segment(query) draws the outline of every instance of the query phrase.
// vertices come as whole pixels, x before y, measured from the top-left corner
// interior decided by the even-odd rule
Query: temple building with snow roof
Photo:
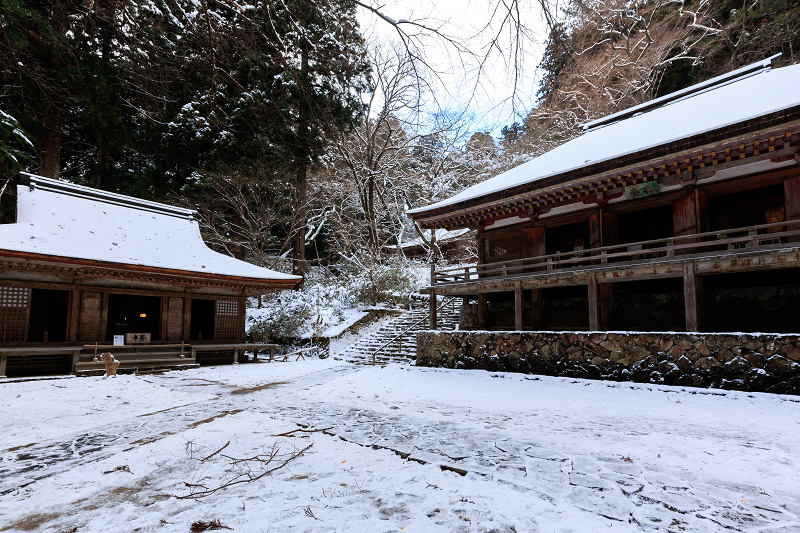
[[[747,332],[800,333],[800,155],[800,65],[772,68],[777,56],[587,124],[582,135],[522,165],[469,188],[449,199],[407,212],[422,228],[454,230],[467,227],[477,230],[478,261],[476,265],[435,270],[430,290],[437,295],[463,298],[461,330]]]
[[[95,355],[90,345],[106,346],[119,360],[134,359],[146,367],[171,362],[183,366],[197,363],[189,349],[194,346],[220,345],[216,356],[223,356],[244,339],[246,298],[294,288],[302,278],[266,269],[213,251],[201,239],[196,212],[24,173],[7,187],[2,198],[3,222],[0,226],[0,376],[7,374],[74,372],[82,366],[90,367]]]

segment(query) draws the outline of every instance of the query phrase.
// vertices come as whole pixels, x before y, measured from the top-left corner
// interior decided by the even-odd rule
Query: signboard
[[[637,199],[652,196],[659,194],[658,186],[656,181],[649,182],[636,185],[632,185],[625,188],[625,193],[628,200]]]
[[[151,339],[151,333],[125,333],[125,344],[149,344]]]
[[[113,345],[116,346],[121,346],[125,344],[125,340],[124,335],[114,335],[113,340]]]

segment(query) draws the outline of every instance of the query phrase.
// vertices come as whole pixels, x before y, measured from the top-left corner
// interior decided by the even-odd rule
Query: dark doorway
[[[69,310],[69,291],[40,289],[32,289],[29,325],[28,330],[28,342],[64,342],[67,338],[67,318]]]
[[[215,314],[215,300],[193,299],[191,309],[191,340],[196,340],[207,341],[214,340]]]
[[[151,333],[151,341],[160,340],[161,308],[161,298],[149,296],[109,294],[107,340],[112,340],[114,335],[123,335],[127,333]]]
[[[616,330],[641,331],[685,331],[685,318],[683,284],[682,278],[671,278],[640,281],[613,283],[613,302],[614,308],[611,329]]]
[[[760,225],[784,220],[784,196],[783,185],[776,185],[718,196],[709,197],[709,205],[711,228],[714,231]]]
[[[589,330],[588,288],[584,285],[580,286],[552,288],[542,290],[542,330],[572,331]]]
[[[800,306],[800,269],[781,269],[779,270],[711,275],[704,276],[706,331],[717,332],[753,332],[776,333],[800,333],[800,315],[797,311]]]
[[[674,233],[673,222],[673,210],[672,205],[668,205],[644,210],[618,214],[618,220],[619,244],[634,243],[671,237]]]
[[[588,249],[590,246],[590,229],[588,221],[576,223],[553,227],[547,227],[545,231],[546,251],[548,255],[559,253],[563,253]]]

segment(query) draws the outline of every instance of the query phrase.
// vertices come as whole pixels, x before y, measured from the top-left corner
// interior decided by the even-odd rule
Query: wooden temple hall
[[[268,270],[216,252],[207,247],[201,238],[196,212],[23,173],[16,181],[9,183],[0,199],[3,217],[0,227],[0,377],[92,371],[104,366],[94,358],[98,352],[111,352],[124,368],[154,368],[195,366],[202,357],[207,361],[231,361],[243,347],[245,336],[245,307],[247,297],[294,288],[301,278]]]
[[[463,298],[460,329],[533,330],[756,332],[799,333],[800,325],[800,65],[771,68],[777,56],[585,125],[582,135],[533,160],[472,187],[447,200],[408,213],[424,228],[477,229],[477,264],[433,270],[430,288],[435,294]]]

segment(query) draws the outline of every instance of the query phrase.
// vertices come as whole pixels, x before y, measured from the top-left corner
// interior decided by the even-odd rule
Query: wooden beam
[[[7,353],[3,352],[0,352],[0,378],[5,378],[6,376],[7,357]]]
[[[514,295],[515,293],[515,330],[519,331],[523,330],[523,293],[521,285],[518,281],[515,286]]]
[[[687,332],[698,332],[702,330],[703,308],[702,300],[703,292],[702,277],[697,275],[695,262],[691,261],[683,262],[684,301],[685,299],[685,320]]]

